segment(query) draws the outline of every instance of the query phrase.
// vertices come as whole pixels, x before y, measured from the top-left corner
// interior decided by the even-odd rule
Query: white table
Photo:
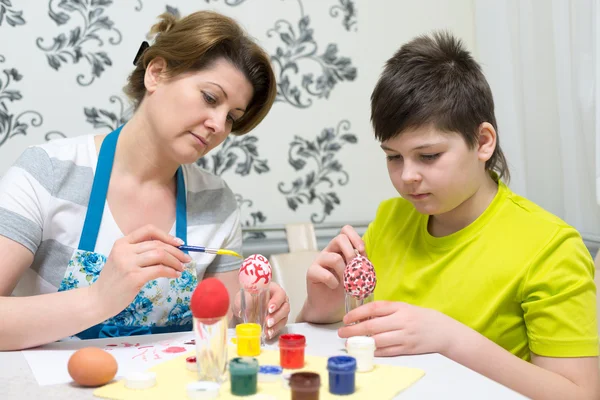
[[[425,371],[425,376],[395,398],[400,399],[485,399],[523,399],[524,397],[509,389],[439,354],[416,355],[387,358],[377,358],[376,363],[396,365],[419,368]],[[30,399],[99,399],[92,394],[94,389],[81,388],[71,384],[43,386],[38,385],[21,351],[14,352],[0,352],[0,399],[15,399],[19,400]],[[291,324],[285,329],[289,332],[304,334],[307,338],[307,354],[322,356],[343,354],[344,340],[337,336],[337,325],[322,326],[306,324]],[[119,339],[98,339],[91,341],[87,341],[85,345],[104,346]],[[149,336],[136,336],[136,342],[155,340],[159,337],[164,338],[181,333]]]

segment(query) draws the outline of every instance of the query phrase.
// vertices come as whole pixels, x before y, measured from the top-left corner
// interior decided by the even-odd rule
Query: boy
[[[373,130],[386,155],[390,179],[402,197],[383,201],[362,240],[349,225],[326,247],[309,269],[307,276],[308,296],[298,320],[319,323],[330,323],[342,320],[344,292],[341,278],[345,264],[354,257],[354,249],[369,257],[374,264],[378,280],[374,302],[354,310],[343,318],[345,326],[339,330],[340,337],[372,335],[377,343],[376,356],[387,356],[438,352],[531,398],[556,399],[596,399],[600,394],[594,270],[592,259],[577,231],[530,201],[513,193],[501,180],[509,180],[508,166],[498,141],[492,94],[479,66],[458,40],[446,33],[437,33],[429,37],[419,37],[404,46],[388,61],[371,97]]]

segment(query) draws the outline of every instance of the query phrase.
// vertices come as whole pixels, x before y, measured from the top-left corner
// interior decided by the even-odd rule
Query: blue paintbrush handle
[[[206,252],[211,249],[207,249],[204,247],[197,246],[181,245],[183,246],[179,246],[178,248],[183,251],[202,252]]]

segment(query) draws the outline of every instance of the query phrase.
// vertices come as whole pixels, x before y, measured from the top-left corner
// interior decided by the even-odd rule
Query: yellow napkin
[[[425,374],[421,369],[387,365],[376,365],[372,371],[363,373],[356,373],[356,389],[354,395],[336,396],[329,393],[328,383],[327,358],[305,355],[305,368],[298,370],[284,370],[284,374],[302,371],[310,371],[319,373],[321,377],[320,399],[366,399],[370,398],[385,399],[391,399],[417,381]],[[125,387],[124,380],[106,385],[94,391],[94,395],[99,397],[120,400],[138,400],[187,399],[186,385],[197,380],[197,374],[187,369],[185,359],[194,353],[189,353],[150,368],[157,376],[157,384],[152,388],[140,390],[133,390]],[[278,399],[290,399],[290,389],[284,387],[283,383],[278,381],[273,383],[258,383],[258,394],[266,394]],[[279,351],[263,350],[261,355],[257,357],[260,365],[279,365]],[[233,396],[230,391],[230,381],[226,380],[221,387],[219,399],[241,399],[241,397]],[[229,354],[235,356],[235,347],[229,349]],[[252,395],[243,398],[252,400]]]

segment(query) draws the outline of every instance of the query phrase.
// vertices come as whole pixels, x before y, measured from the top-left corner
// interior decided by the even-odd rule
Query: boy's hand
[[[400,302],[376,301],[359,307],[348,313],[343,320],[345,324],[357,324],[340,328],[338,333],[341,338],[348,338],[354,336],[373,336],[376,346],[375,356],[394,356],[412,354],[434,353],[435,352],[444,354],[459,336],[466,326],[446,315],[433,309],[424,308]]]
[[[318,256],[308,270],[307,275],[307,298],[299,319],[309,322],[320,323],[328,323],[337,322],[342,318],[344,309],[344,296],[343,275],[346,264],[356,256],[355,249],[365,256],[365,246],[360,236],[350,225],[343,227],[340,234],[334,238]]]

